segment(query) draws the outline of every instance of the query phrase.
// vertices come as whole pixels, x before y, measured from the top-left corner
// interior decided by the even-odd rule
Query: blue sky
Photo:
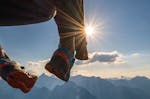
[[[150,12],[149,14],[150,8],[150,0],[85,0],[85,13],[86,23],[89,23],[94,20],[94,25],[98,25],[97,30],[93,35],[93,38],[88,37],[88,47],[89,53],[96,53],[100,56],[102,52],[108,55],[116,53],[120,55],[122,62],[118,64],[112,63],[105,64],[104,62],[100,61],[96,61],[90,64],[87,62],[86,66],[82,66],[83,64],[75,66],[74,70],[87,75],[94,75],[98,76],[111,77],[121,76],[121,75],[130,76],[142,75],[150,77],[150,48],[149,44],[150,42]],[[6,27],[0,27],[0,42],[9,55],[14,59],[24,64],[28,63],[30,60],[35,62],[41,60],[45,60],[51,57],[53,51],[57,48],[58,44],[58,33],[56,25],[53,19],[49,21],[42,23],[31,25],[20,26]],[[105,74],[106,71],[110,73]],[[96,74],[95,72],[96,69]]]

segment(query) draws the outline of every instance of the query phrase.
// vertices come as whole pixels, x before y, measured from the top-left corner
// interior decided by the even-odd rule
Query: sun
[[[95,16],[97,15],[92,14],[91,18],[90,16],[85,18],[85,21],[84,28],[82,28],[82,32],[83,30],[86,36],[88,41],[91,42],[97,42],[99,40],[104,38],[104,31],[103,31],[105,27],[105,20],[103,19],[104,20],[98,19],[100,18]]]
[[[85,31],[87,35],[88,36],[92,36],[94,32],[94,27],[90,26],[86,26],[88,27],[85,27]]]

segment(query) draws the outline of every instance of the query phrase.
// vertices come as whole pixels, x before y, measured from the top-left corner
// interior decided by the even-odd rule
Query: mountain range
[[[25,94],[20,91],[20,90],[12,88],[4,81],[2,80],[0,80],[0,99],[150,99],[150,79],[149,79],[145,77],[137,77],[130,79],[123,78],[121,79],[105,79],[98,77],[88,77],[82,76],[80,75],[71,77],[70,81],[66,83],[58,79],[53,76],[50,76],[50,77],[44,74],[40,76],[34,87],[29,93]]]

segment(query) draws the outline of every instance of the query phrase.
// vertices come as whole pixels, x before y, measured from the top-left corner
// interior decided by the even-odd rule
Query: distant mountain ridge
[[[99,99],[149,99],[150,97],[150,79],[149,79],[145,77],[137,77],[130,79],[104,79],[97,77],[87,77],[81,76],[77,76],[71,79],[71,81],[72,79],[77,85],[82,87],[88,90],[88,91]]]
[[[130,79],[104,79],[97,77],[87,77],[79,75],[77,76],[71,77],[70,81],[66,83],[54,77],[55,76],[49,77],[44,74],[40,76],[32,91],[27,94],[23,94],[22,92],[12,88],[6,84],[7,83],[2,80],[0,80],[0,99],[46,99],[150,99],[150,79],[149,79],[145,77],[137,77]]]

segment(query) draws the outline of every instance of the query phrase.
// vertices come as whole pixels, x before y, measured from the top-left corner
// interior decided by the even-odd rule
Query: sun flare
[[[94,32],[94,28],[91,26],[87,26],[86,28],[85,26],[85,31],[87,35],[88,36],[92,36]]]

